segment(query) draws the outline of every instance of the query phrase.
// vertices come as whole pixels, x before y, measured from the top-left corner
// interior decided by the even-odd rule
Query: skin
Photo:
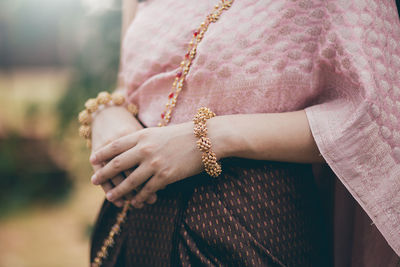
[[[140,123],[134,118],[123,107],[110,107],[97,113],[92,124],[92,154],[90,159],[95,173],[92,178],[93,184],[102,186],[108,200],[121,208],[124,199],[130,199],[134,207],[139,208],[143,207],[144,203],[153,204],[157,199],[156,192],[169,184],[197,174],[203,170],[201,159],[201,153],[196,146],[197,139],[193,134],[193,123],[189,122],[170,126],[143,129]],[[207,121],[208,135],[212,143],[212,149],[216,154],[218,159],[226,157],[238,157],[254,159],[306,163],[320,162],[324,161],[319,152],[311,133],[304,110],[288,113],[217,116]],[[128,26],[134,17],[137,1],[123,0],[122,39]],[[119,79],[118,88],[124,88],[123,82]],[[136,195],[137,188],[141,188]],[[126,180],[122,174],[127,176]]]
[[[94,119],[92,127],[92,153],[93,153],[118,138],[143,128],[124,108],[116,107],[112,107],[97,113]],[[137,1],[123,0],[123,8],[122,6],[123,13],[122,20],[121,41],[124,36],[129,25],[134,18],[137,6]],[[100,185],[106,194],[109,191],[116,185],[120,184],[124,179],[123,174],[117,174],[116,176]],[[105,163],[100,164],[92,164],[93,171],[97,171]],[[122,198],[113,202],[117,206],[122,207],[123,203],[123,199]],[[122,79],[118,81],[118,90],[123,90],[124,86]],[[124,172],[125,176],[130,174],[130,170]],[[131,194],[126,196],[130,198]]]
[[[90,160],[93,165],[108,162],[96,171],[92,178],[93,184],[98,185],[104,183],[122,171],[135,168],[133,172],[121,183],[106,194],[108,200],[115,201],[125,196],[138,186],[144,186],[133,198],[131,202],[134,207],[142,208],[145,202],[155,202],[154,196],[157,191],[166,187],[167,185],[199,173],[203,170],[201,159],[201,153],[196,145],[197,138],[193,135],[193,122],[181,123],[164,127],[153,127],[139,130],[113,141],[92,154]],[[310,130],[305,112],[302,110],[294,112],[269,114],[246,114],[218,116],[207,121],[208,135],[212,143],[212,149],[216,154],[218,159],[226,157],[237,157],[253,159],[305,163],[323,162]]]

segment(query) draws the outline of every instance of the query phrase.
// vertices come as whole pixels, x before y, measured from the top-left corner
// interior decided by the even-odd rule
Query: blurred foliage
[[[70,62],[69,59],[76,49],[75,38],[71,38],[76,30],[78,24],[83,16],[80,0],[58,0],[54,1],[40,0],[31,1],[27,0],[0,0],[0,69],[7,69],[19,67],[36,66],[64,66]]]
[[[32,1],[26,0],[0,0],[0,70],[6,71],[15,68],[24,67],[51,66],[68,67],[72,72],[71,80],[68,89],[58,104],[58,108],[60,116],[60,131],[64,132],[70,121],[75,118],[87,98],[96,96],[97,92],[107,90],[113,90],[116,83],[119,64],[121,20],[121,0],[112,0],[112,6],[100,13],[90,13],[81,0],[59,0],[55,1],[41,0]]]
[[[85,37],[78,52],[73,64],[73,71],[69,88],[59,102],[58,107],[60,118],[60,130],[62,134],[70,122],[76,118],[78,113],[84,106],[84,102],[91,97],[96,97],[97,93],[101,91],[111,91],[115,89],[118,74],[120,46],[121,18],[121,9],[111,9],[99,15],[93,15],[87,18],[87,24],[83,26],[87,29],[84,33]],[[121,5],[120,1],[117,1],[116,6]]]
[[[48,144],[45,140],[22,137],[15,133],[7,135],[8,137],[0,141],[0,188],[7,189],[2,191],[0,195],[0,216],[3,217],[22,208],[30,207],[32,204],[47,203],[52,203],[60,201],[66,198],[72,186],[72,181],[68,179],[67,172],[56,164],[49,153]]]
[[[67,128],[83,107],[84,102],[90,97],[95,97],[99,91],[115,89],[119,64],[121,17],[121,0],[114,0],[114,6],[102,13],[90,14],[82,5],[81,0],[63,0],[57,1],[39,0],[35,1],[23,0],[0,0],[0,71],[6,73],[21,68],[49,67],[69,70],[70,77],[68,87],[56,106],[60,126],[55,136],[63,136],[70,132]],[[24,133],[7,133],[5,137],[0,139],[0,186],[3,190],[0,196],[0,217],[8,215],[23,208],[27,208],[32,205],[54,203],[65,199],[71,192],[72,185],[71,172],[58,165],[51,153],[51,136],[35,136],[34,132],[37,122],[55,113],[47,114],[41,112],[42,102],[31,101],[24,104],[26,121],[24,125]],[[60,148],[67,143],[60,142],[55,146]],[[66,150],[60,153],[66,155]],[[74,138],[78,138],[74,131]]]

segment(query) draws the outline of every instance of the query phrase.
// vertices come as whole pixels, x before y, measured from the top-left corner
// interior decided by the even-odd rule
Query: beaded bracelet
[[[79,113],[78,119],[81,125],[79,129],[79,135],[87,140],[87,147],[91,148],[91,126],[93,114],[102,106],[109,106],[111,103],[117,106],[121,106],[125,104],[125,97],[120,93],[116,92],[111,95],[107,92],[100,92],[96,99],[92,98],[87,100],[85,104],[85,109]],[[134,116],[137,116],[138,112],[138,109],[136,105],[129,103],[126,107],[129,112]]]
[[[198,111],[193,120],[194,124],[194,135],[199,139],[197,142],[197,147],[203,152],[202,157],[202,161],[206,171],[210,176],[214,177],[218,177],[222,171],[220,163],[217,162],[217,158],[215,153],[211,149],[211,140],[207,136],[207,132],[206,121],[211,118],[217,115],[209,109],[205,107],[201,107]]]

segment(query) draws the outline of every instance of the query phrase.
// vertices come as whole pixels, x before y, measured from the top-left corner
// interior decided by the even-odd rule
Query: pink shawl
[[[313,135],[323,157],[343,184],[372,220],[394,251],[400,256],[400,25],[394,0],[245,0],[236,0],[231,9],[225,12],[217,23],[212,24],[198,48],[198,53],[174,111],[171,124],[189,121],[199,106],[208,106],[218,114],[283,112],[305,109]],[[149,0],[140,6],[137,14],[126,35],[123,46],[123,69],[121,73],[127,85],[129,100],[139,105],[141,121],[148,126],[156,126],[165,105],[171,85],[192,33],[218,1],[214,0]]]

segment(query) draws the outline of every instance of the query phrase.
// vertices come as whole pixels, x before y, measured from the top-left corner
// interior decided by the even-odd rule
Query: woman
[[[90,160],[96,170],[91,182],[104,188],[107,200],[121,208],[124,199],[129,199],[133,205],[115,245],[104,262],[104,266],[214,265],[263,266],[331,266],[327,223],[313,176],[310,163],[326,162],[371,218],[396,253],[400,254],[400,181],[400,101],[400,47],[400,27],[394,1],[373,0],[367,1],[312,0],[274,1],[257,0],[237,1],[223,11],[219,18],[210,25],[201,40],[168,125],[156,128],[158,122],[165,119],[165,102],[177,94],[169,88],[179,74],[180,64],[194,33],[219,1],[204,1],[150,0],[140,4],[134,20],[130,23],[123,42],[121,78],[124,82],[122,88],[130,102],[139,105],[138,119],[133,118],[123,107],[110,107],[98,113],[93,122],[93,152]],[[218,115],[206,122],[213,150],[222,162],[222,175],[215,179],[203,172],[201,153],[196,146],[192,120],[198,107],[207,106]],[[115,220],[118,209],[106,201],[100,214],[93,241],[92,260],[101,246]],[[124,7],[124,11],[136,9],[131,3]]]

